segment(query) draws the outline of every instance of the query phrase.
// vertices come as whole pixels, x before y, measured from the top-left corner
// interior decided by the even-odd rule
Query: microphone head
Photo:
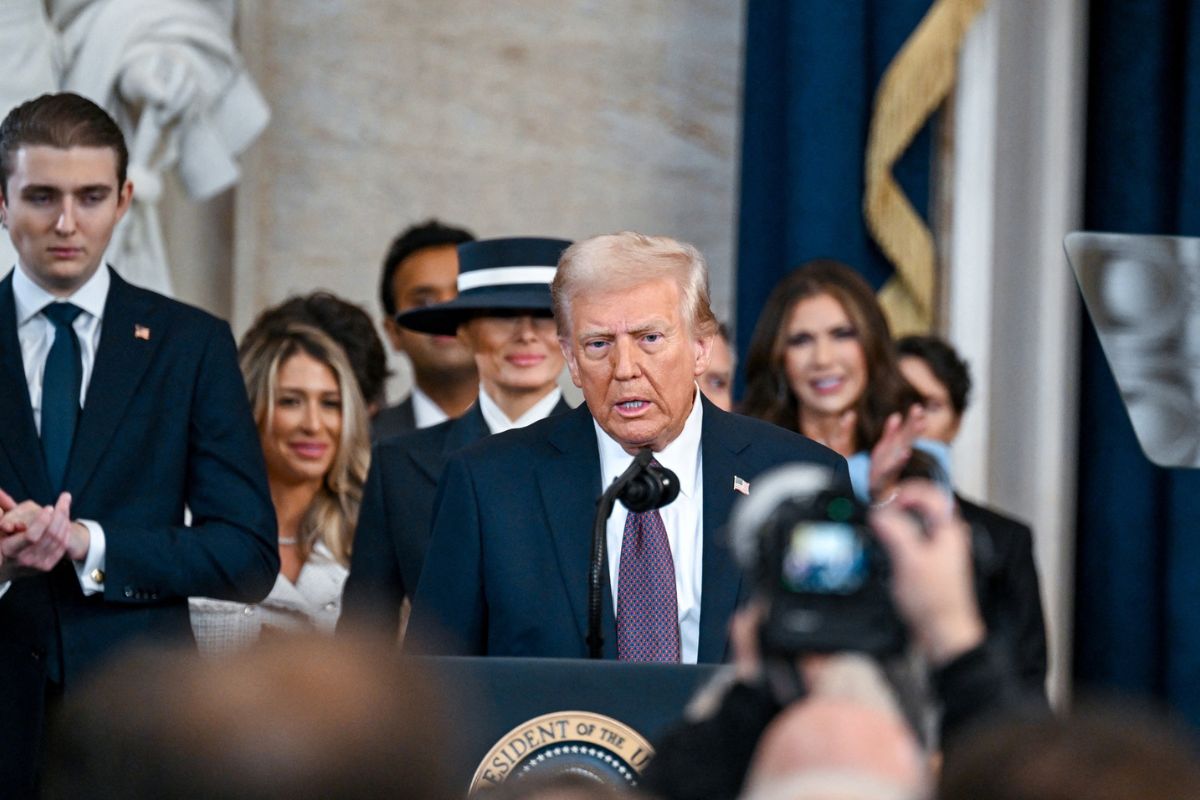
[[[808,501],[832,487],[834,474],[832,470],[812,464],[792,463],[775,467],[754,478],[752,492],[738,500],[731,511],[730,522],[730,539],[735,556],[741,568],[749,572],[757,568],[760,560],[761,533],[769,518],[785,503],[792,500]]]
[[[629,482],[617,497],[631,512],[643,512],[663,507],[676,499],[680,490],[678,478],[672,471],[646,457],[643,467]],[[650,453],[648,449],[640,452],[638,458],[642,459],[642,453]]]

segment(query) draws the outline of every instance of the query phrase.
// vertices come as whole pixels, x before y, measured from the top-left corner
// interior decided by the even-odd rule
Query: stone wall
[[[326,287],[379,312],[376,285],[379,263],[391,238],[407,224],[433,215],[472,228],[480,236],[536,234],[574,238],[621,229],[667,234],[696,243],[711,262],[717,312],[726,317],[731,303],[736,198],[743,7],[741,0],[527,0],[523,2],[396,0],[257,0],[241,4],[240,41],[248,66],[274,111],[271,126],[245,159],[246,175],[237,190],[230,316],[239,334],[261,308],[295,292]],[[392,397],[407,388],[402,364]]]

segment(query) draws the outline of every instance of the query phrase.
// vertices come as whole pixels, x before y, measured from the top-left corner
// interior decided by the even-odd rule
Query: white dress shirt
[[[414,383],[411,393],[411,397],[413,405],[414,423],[416,428],[420,429],[433,426],[449,419],[449,417],[444,410]]]
[[[516,420],[510,420],[503,410],[490,397],[481,384],[478,399],[481,412],[492,435],[512,429],[524,427],[548,417],[562,395],[561,389],[556,386],[550,393],[536,403]]]
[[[682,663],[697,663],[700,625],[703,539],[703,471],[701,447],[702,403],[697,400],[699,390],[697,387],[692,409],[679,436],[654,456],[656,461],[677,475],[681,491],[677,499],[660,510],[674,563],[680,629],[681,659]],[[618,598],[619,564],[628,510],[618,501],[607,523],[606,536],[608,567],[615,613]],[[594,421],[598,442],[603,486],[607,487],[628,468],[633,458]]]
[[[35,424],[40,435],[43,373],[46,359],[55,338],[55,326],[41,311],[52,302],[70,302],[83,310],[72,324],[79,340],[82,360],[82,374],[80,404],[84,407],[100,340],[104,310],[111,281],[108,265],[102,265],[87,282],[68,298],[59,298],[39,286],[19,266],[14,272],[12,285],[14,296],[18,338]],[[91,520],[76,520],[88,528],[90,535],[89,550],[85,560],[73,562],[84,594],[95,594],[103,591],[103,584],[92,579],[93,572],[104,570],[106,542],[102,526]],[[9,587],[0,583],[0,596]]]

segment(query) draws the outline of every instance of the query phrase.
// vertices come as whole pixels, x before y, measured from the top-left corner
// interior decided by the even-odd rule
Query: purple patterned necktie
[[[674,564],[663,520],[658,510],[639,513],[629,512],[625,524],[619,566],[617,612],[617,651],[619,660],[639,662],[679,662],[681,650]]]

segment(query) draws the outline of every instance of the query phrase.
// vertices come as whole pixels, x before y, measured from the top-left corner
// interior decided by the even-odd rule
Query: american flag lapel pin
[[[150,341],[151,332],[149,327],[139,324],[134,324],[134,337],[139,340]]]
[[[747,496],[748,496],[750,487],[749,482],[739,476],[735,475],[733,481],[733,490]]]

